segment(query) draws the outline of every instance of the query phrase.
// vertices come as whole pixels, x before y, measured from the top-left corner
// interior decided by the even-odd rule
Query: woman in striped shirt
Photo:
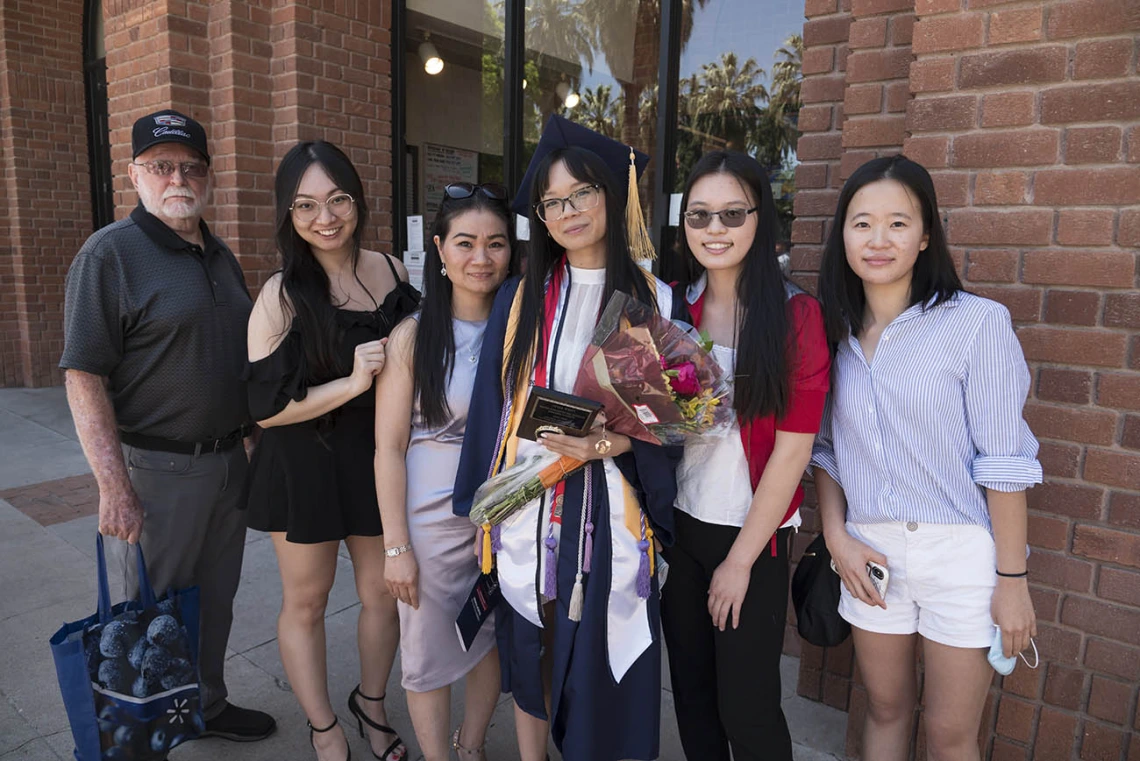
[[[812,457],[825,537],[843,584],[840,614],[853,625],[855,650],[869,698],[862,757],[882,761],[906,759],[917,692],[914,658],[919,635],[923,638],[925,723],[931,759],[978,760],[977,736],[985,695],[993,674],[985,656],[998,624],[1006,657],[1023,650],[1037,631],[1026,578],[1027,488],[1042,480],[1036,440],[1021,416],[1031,379],[1005,307],[963,290],[942,231],[933,183],[925,168],[899,155],[867,162],[848,179],[842,191],[821,267],[820,290],[829,339],[836,348],[832,392]]]

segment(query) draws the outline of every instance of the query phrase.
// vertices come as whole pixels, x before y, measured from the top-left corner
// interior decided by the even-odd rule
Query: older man
[[[99,531],[107,537],[111,565],[124,570],[128,596],[137,595],[137,578],[125,556],[129,544],[142,543],[151,582],[158,592],[194,585],[200,586],[200,685],[207,735],[243,741],[264,739],[276,729],[272,716],[227,703],[223,666],[241,568],[245,536],[244,489],[247,461],[242,441],[249,431],[246,391],[241,376],[246,360],[246,326],[252,303],[234,254],[212,234],[201,218],[212,188],[205,131],[197,121],[169,109],[139,119],[134,125],[129,176],[140,201],[129,217],[99,230],[87,240],[71,265],[66,282],[64,367],[68,398],[81,443],[99,486]]]

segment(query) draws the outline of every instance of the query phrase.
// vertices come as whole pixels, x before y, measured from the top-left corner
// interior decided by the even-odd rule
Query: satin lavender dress
[[[400,602],[402,687],[407,690],[425,692],[452,684],[463,677],[495,647],[494,614],[484,624],[468,652],[463,652],[455,626],[456,618],[481,572],[473,551],[477,529],[468,518],[452,514],[452,496],[486,321],[472,322],[453,320],[456,349],[454,366],[446,393],[452,418],[442,429],[423,428],[416,409],[406,459],[407,482],[406,505],[409,536],[419,568],[419,610]]]

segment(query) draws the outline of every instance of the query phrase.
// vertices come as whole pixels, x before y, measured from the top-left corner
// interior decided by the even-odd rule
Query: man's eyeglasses
[[[207,164],[200,162],[174,162],[167,160],[153,160],[145,162],[131,162],[136,166],[145,168],[149,174],[160,176],[169,176],[173,174],[176,168],[180,170],[183,176],[187,178],[200,179],[207,177],[209,168]]]
[[[494,200],[504,201],[508,200],[508,192],[504,186],[496,183],[476,184],[465,182],[448,184],[445,188],[446,196],[454,200],[460,200],[468,198],[479,192],[485,196]]]
[[[565,205],[567,201],[575,211],[582,212],[588,211],[598,206],[601,194],[601,186],[597,184],[592,184],[576,191],[564,198],[547,199],[536,204],[535,209],[540,219],[544,222],[550,222],[560,220],[565,212]]]
[[[736,228],[743,225],[748,215],[757,211],[759,207],[753,207],[749,209],[737,208],[731,208],[718,211],[696,210],[686,211],[684,215],[687,225],[693,229],[703,229],[709,226],[714,216],[719,217],[721,223],[728,228]]]
[[[320,216],[322,207],[327,207],[331,214],[339,218],[347,218],[353,214],[355,207],[353,197],[346,193],[338,193],[321,202],[307,198],[295,200],[290,209],[298,222],[305,223],[311,222]]]

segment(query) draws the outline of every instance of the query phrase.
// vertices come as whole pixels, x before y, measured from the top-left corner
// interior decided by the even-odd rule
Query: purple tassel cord
[[[637,578],[637,594],[642,599],[648,599],[651,592],[651,584],[649,568],[649,542],[646,538],[639,541],[638,546],[641,552]]]
[[[585,519],[584,534],[585,532],[584,547],[580,571],[587,574],[591,571],[592,559],[594,525],[592,521],[593,513],[592,467],[588,465],[585,472],[584,501]]]
[[[501,530],[501,524],[496,524],[492,526],[491,532],[492,548],[492,553],[496,555],[502,551]]]
[[[544,542],[546,549],[546,564],[543,595],[548,600],[552,600],[556,598],[557,594],[557,561],[555,553],[555,549],[557,546],[557,541],[553,535],[553,528],[552,526],[550,532]]]

